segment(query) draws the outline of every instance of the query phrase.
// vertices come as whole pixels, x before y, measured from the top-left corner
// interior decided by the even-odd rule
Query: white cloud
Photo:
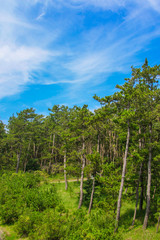
[[[137,30],[137,34],[132,33],[132,28],[136,28],[135,27],[132,22],[132,27],[129,26],[130,22],[127,21],[118,27],[115,28],[114,31],[107,32],[107,26],[102,33],[104,38],[99,37],[98,45],[94,40],[96,36],[100,35],[96,27],[94,34],[92,30],[92,37],[93,38],[87,36],[86,38],[90,42],[83,42],[83,45],[77,47],[81,49],[73,55],[71,61],[65,64],[66,68],[73,73],[75,81],[72,81],[72,83],[82,83],[82,84],[90,82],[92,84],[98,84],[104,81],[105,78],[102,75],[108,76],[114,72],[123,72],[130,71],[130,67],[133,63],[137,61],[135,55],[147,45],[151,40],[160,35],[160,30],[155,29],[155,30],[149,33],[145,32],[142,34],[143,28],[139,25],[139,30]],[[123,31],[127,33],[125,37],[123,34]],[[93,39],[94,44],[92,44],[92,39]],[[103,77],[97,77],[101,75]],[[106,34],[103,33],[106,31]],[[109,40],[108,37],[108,33],[109,35]]]
[[[158,0],[148,0],[149,3],[152,8],[156,11],[160,13],[160,1]]]
[[[35,80],[32,77],[32,73],[38,71],[42,71],[44,68],[44,64],[45,64],[54,59],[61,54],[60,51],[47,49],[47,45],[50,41],[54,41],[58,32],[54,31],[54,34],[49,34],[48,29],[44,29],[39,25],[38,25],[34,16],[34,14],[31,18],[30,10],[31,10],[31,4],[35,4],[39,1],[26,1],[22,3],[17,0],[8,0],[2,1],[0,0],[1,7],[0,10],[0,71],[0,98],[8,96],[14,95],[23,91],[29,83],[34,83]],[[47,8],[48,1],[45,1],[45,5]],[[24,3],[24,5],[20,6]]]
[[[73,46],[71,50],[69,58],[61,64],[63,71],[69,72],[71,77],[70,79],[62,78],[55,81],[46,80],[43,84],[66,84],[66,90],[67,98],[72,99],[72,98],[77,99],[80,93],[94,88],[103,82],[114,72],[118,72],[129,73],[131,65],[140,64],[145,60],[143,59],[140,63],[136,55],[141,51],[145,51],[145,49],[151,41],[160,35],[160,31],[153,13],[147,4],[144,4],[143,0],[142,2],[134,1],[135,5],[134,6],[133,1],[119,1],[121,2],[112,1],[113,5],[120,4],[116,6],[121,6],[126,5],[132,2],[134,7],[129,6],[127,9],[127,14],[123,20],[119,23],[109,25],[107,24],[101,25],[90,30],[84,31],[78,40],[73,41]],[[75,3],[80,3],[86,5],[96,4],[107,9],[106,1],[86,1],[80,0]],[[75,1],[71,0],[70,3]]]
[[[24,89],[25,84],[30,83],[32,82],[31,73],[33,71],[37,70],[41,65],[41,64],[50,59],[49,58],[50,54],[46,51],[36,48],[26,47],[22,46],[17,48],[18,47],[13,47],[5,45],[5,46],[0,47],[0,98],[18,93]]]
[[[1,7],[0,14],[0,98],[13,95],[24,90],[29,83],[34,83],[36,80],[31,77],[34,72],[50,71],[50,78],[47,79],[43,78],[38,81],[39,84],[66,84],[67,91],[83,87],[86,83],[92,86],[104,81],[107,76],[113,72],[123,72],[137,60],[135,56],[141,50],[153,39],[160,34],[156,25],[156,19],[149,9],[159,12],[160,8],[159,4],[159,0],[100,0],[35,0],[32,1],[28,0],[23,1],[15,0],[0,0]],[[76,13],[88,7],[98,11],[101,9],[106,10],[111,10],[117,12],[118,8],[126,11],[121,20],[115,24],[113,22],[108,25],[102,24],[89,30],[84,29],[78,36],[73,36],[67,41],[65,37],[72,32],[72,28],[78,28],[78,23],[79,17]],[[55,8],[61,8],[58,12],[60,20],[54,16]],[[77,25],[73,25],[70,19],[77,18],[75,21]],[[58,40],[54,46],[55,40],[61,36],[59,44]],[[71,8],[69,13],[63,6]],[[84,16],[82,16],[82,27],[84,23],[83,20]],[[71,89],[67,84],[72,85]],[[69,15],[73,13],[73,18]],[[150,28],[153,30],[145,31]],[[59,56],[65,57],[60,59]],[[46,65],[49,66],[49,71]]]
[[[146,7],[147,3],[147,1],[149,2],[151,7],[152,7],[156,10],[157,6],[159,9],[159,0],[140,0],[142,1],[136,0],[66,0],[51,0],[47,2],[47,4],[58,8],[65,7],[63,6],[78,9],[83,9],[87,7],[87,8],[94,7],[94,9],[98,11],[100,9],[107,10],[116,11],[119,9],[125,9],[129,8],[133,6],[133,7],[137,6],[138,7]],[[43,2],[41,1],[39,0],[39,2]]]
[[[69,3],[73,6],[81,7],[88,6],[100,7],[100,8],[113,10],[118,8],[120,7],[124,7],[126,2],[126,0],[111,0],[113,1],[107,0],[97,0],[99,1],[95,0],[69,0],[68,3]]]

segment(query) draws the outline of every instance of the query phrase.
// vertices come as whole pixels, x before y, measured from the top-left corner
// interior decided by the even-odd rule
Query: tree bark
[[[38,144],[35,154],[36,159],[38,156],[39,146]]]
[[[52,153],[52,159],[53,157],[54,150],[55,142],[55,134],[53,134],[53,139],[52,146],[52,150],[51,155]]]
[[[28,157],[30,148],[31,138],[30,141],[28,145],[27,154],[26,159],[24,163],[24,174],[26,172],[26,168],[28,161]]]
[[[100,150],[100,135],[98,133],[97,142],[97,151],[99,154]]]
[[[143,174],[142,172],[140,181],[141,183],[141,189],[140,200],[139,207],[139,211],[142,211],[143,209],[143,197],[144,199],[143,192],[143,188],[144,190],[143,183]],[[143,173],[143,168],[142,171]]]
[[[156,187],[155,185],[154,192],[152,198],[153,200],[155,197],[156,191]]]
[[[105,146],[103,141],[100,145],[100,155],[102,159],[102,162],[104,160],[105,148],[104,150]]]
[[[54,150],[55,142],[55,135],[54,133],[53,138],[52,144],[51,157],[49,162],[49,166],[48,173],[51,174],[52,170],[52,162]]]
[[[19,152],[17,152],[17,161],[16,172],[17,174],[19,170],[20,158],[21,153]]]
[[[81,172],[80,187],[80,196],[78,209],[80,209],[82,204],[83,198],[83,182],[84,174],[85,160],[84,151],[85,147],[84,138],[83,136],[83,141],[82,152],[83,150],[82,157],[82,167]]]
[[[93,179],[92,187],[92,191],[90,201],[88,213],[88,215],[91,211],[93,201],[93,197],[95,188],[95,176]]]
[[[125,152],[123,162],[123,167],[122,174],[121,183],[120,187],[118,200],[117,205],[117,213],[115,227],[115,232],[117,231],[120,217],[120,215],[121,201],[123,189],[125,176],[126,169],[127,159],[128,152],[129,146],[130,134],[130,130],[129,121],[127,122],[128,126],[127,136],[126,145]]]
[[[112,160],[112,133],[110,129],[109,131],[109,158],[111,162]]]
[[[33,143],[33,147],[34,157],[36,157],[36,145],[37,144]]]
[[[139,174],[139,178],[137,183],[136,194],[136,202],[134,214],[133,220],[132,223],[132,227],[134,225],[136,217],[138,203],[139,197],[139,184],[141,176],[142,170],[142,162],[141,164]]]
[[[68,188],[67,178],[66,167],[66,151],[65,149],[64,158],[64,174],[65,186],[65,190],[69,189]]]
[[[116,156],[116,135],[114,131],[113,134],[113,161],[112,159],[113,163],[114,164]]]
[[[150,209],[150,200],[151,196],[150,198],[151,184],[151,169],[152,153],[152,145],[151,147],[152,138],[151,140],[152,134],[152,125],[150,122],[149,127],[149,131],[150,135],[149,142],[149,153],[148,168],[148,176],[147,191],[147,196],[146,211],[143,225],[143,229],[146,229],[147,227],[149,215]]]
[[[143,210],[143,206],[144,194],[144,190],[143,175],[143,166],[142,168],[142,172],[140,181],[141,183],[141,189],[140,200],[139,207],[139,211],[142,211]],[[145,146],[145,141],[143,136],[142,141],[142,148],[146,147]]]
[[[158,233],[158,231],[160,223],[160,214],[159,216],[157,226],[156,232]]]
[[[139,184],[141,179],[142,169],[142,163],[141,163],[139,172],[139,176],[136,189],[136,202],[134,214],[132,223],[132,227],[134,225],[136,217],[137,209],[139,197]],[[139,138],[139,151],[141,151],[142,145],[142,141],[140,136]],[[139,127],[139,136],[141,133],[141,127]]]

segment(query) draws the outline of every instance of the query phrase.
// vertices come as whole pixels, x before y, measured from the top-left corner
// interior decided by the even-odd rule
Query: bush
[[[0,179],[0,183],[3,187],[0,192],[0,215],[3,223],[7,223],[10,224],[16,222],[21,215],[28,210],[33,211],[37,211],[41,212],[49,208],[55,208],[61,203],[57,195],[54,185],[49,185],[44,183],[42,187],[39,182],[44,179],[38,173],[27,173],[25,174],[19,174],[3,175]]]
[[[54,208],[57,206],[58,202],[56,191],[54,186],[53,185],[49,186],[47,185],[43,185],[43,187],[38,188],[34,188],[26,192],[26,194],[24,198],[24,200],[26,204],[26,206],[30,208],[34,211],[43,211],[48,208]]]
[[[9,224],[14,223],[14,226],[19,235],[28,237],[32,240],[61,240],[59,239],[68,240],[79,240],[83,239],[90,240],[119,240],[123,238],[118,234],[114,235],[114,224],[111,215],[106,215],[106,211],[99,209],[100,208],[93,209],[90,215],[86,214],[86,210],[80,209],[71,213],[66,211],[57,194],[55,186],[52,184],[48,184],[44,181],[44,177],[38,173],[31,173],[3,175],[0,178],[0,183],[3,187],[0,191],[0,216],[3,222]]]
[[[71,219],[68,225],[68,230],[64,239],[75,240],[79,240],[83,239],[90,240],[90,239],[95,240],[119,240],[123,237],[119,234],[114,234],[114,228],[113,219],[103,211],[102,210],[98,210],[92,211],[91,215],[86,215],[82,210],[78,210],[71,218]]]
[[[29,239],[40,240],[55,240],[64,239],[65,234],[67,226],[67,220],[66,215],[63,215],[52,209],[49,209],[44,212],[43,213],[43,218],[41,215],[41,221],[36,223],[34,226],[33,230],[29,235]]]
[[[34,229],[35,223],[37,225],[41,223],[41,220],[43,216],[42,217],[42,213],[35,211],[37,212],[33,212],[27,211],[20,216],[16,224],[15,225],[15,230],[22,236],[27,236],[31,233],[33,232],[33,227]]]
[[[10,223],[8,224],[15,222],[18,218],[23,212],[26,207],[26,204],[25,199],[26,193],[30,191],[30,189],[35,188],[39,185],[40,181],[40,176],[36,174],[3,174],[0,179],[0,185],[3,186],[0,191],[0,215],[2,219],[3,223]]]

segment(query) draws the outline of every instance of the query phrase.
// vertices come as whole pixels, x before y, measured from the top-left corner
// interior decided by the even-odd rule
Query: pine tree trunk
[[[78,209],[80,209],[82,204],[83,198],[83,183],[84,173],[85,161],[85,157],[83,152],[82,154],[82,166],[81,173],[80,188],[80,196]],[[83,137],[83,142],[82,151],[84,151],[85,147],[84,139]]]
[[[137,209],[139,197],[139,184],[141,179],[142,169],[142,163],[141,163],[139,172],[139,176],[137,184],[136,193],[136,202],[134,214],[132,223],[132,227],[134,225],[136,217]],[[141,151],[142,145],[142,141],[140,136],[139,141],[139,151]],[[139,127],[139,136],[141,133],[141,127]]]
[[[39,146],[38,144],[35,154],[36,159],[38,156]]]
[[[17,161],[16,172],[17,174],[19,170],[20,158],[20,152],[18,152],[17,155]]]
[[[153,200],[155,197],[156,191],[156,187],[155,185],[154,192],[152,198]]]
[[[93,179],[92,187],[92,191],[90,201],[88,213],[89,214],[91,210],[93,201],[93,197],[95,188],[95,176]]]
[[[24,163],[24,174],[26,172],[26,168],[28,161],[28,157],[30,148],[31,138],[30,141],[28,145],[27,154],[26,159]]]
[[[55,140],[55,135],[54,133],[53,138],[52,144],[51,157],[49,162],[49,166],[48,173],[51,174],[52,170],[52,162],[54,150]],[[51,139],[51,138],[50,137],[50,139]]]
[[[100,150],[100,137],[98,133],[97,146],[97,151],[99,154]]]
[[[144,196],[143,193],[144,189],[143,184],[143,169],[142,167],[142,172],[140,180],[141,184],[141,189],[140,200],[139,207],[139,211],[142,211],[143,209],[143,200]]]
[[[158,233],[158,231],[160,223],[160,214],[159,216],[157,226],[156,232]]]
[[[149,215],[150,207],[150,199],[151,183],[151,168],[152,152],[151,140],[152,134],[152,125],[150,122],[149,127],[149,131],[150,135],[149,142],[149,153],[148,168],[148,176],[147,191],[147,196],[146,211],[143,225],[143,229],[146,229],[147,227]]]
[[[104,155],[105,151],[104,146],[105,148],[104,143],[104,142],[100,144],[100,155],[102,159],[103,162],[104,159]]]
[[[143,175],[143,166],[142,168],[142,172],[140,181],[141,183],[141,187],[140,200],[139,207],[139,211],[142,211],[143,210],[143,206],[144,194],[144,190]],[[145,146],[145,141],[143,136],[142,141],[142,148],[146,147]]]
[[[139,174],[139,178],[137,183],[136,194],[136,202],[134,214],[133,220],[132,223],[132,227],[134,225],[136,217],[138,203],[139,197],[139,184],[141,176],[142,170],[142,162],[141,164]]]
[[[112,159],[113,163],[115,162],[116,154],[116,136],[114,132],[113,135],[113,161]]]
[[[128,152],[129,146],[130,135],[130,131],[129,120],[128,122],[128,127],[127,136],[126,145],[124,157],[123,162],[123,167],[122,174],[121,183],[120,187],[118,200],[117,205],[117,213],[115,227],[115,232],[117,231],[120,217],[120,215],[121,201],[123,189],[125,176],[126,169],[127,159]]]
[[[41,169],[42,171],[43,164],[42,153],[41,154],[41,158],[40,163]]]
[[[67,178],[66,167],[66,151],[65,149],[64,160],[64,174],[65,186],[65,190],[69,189],[68,188]]]
[[[26,172],[27,160],[25,160],[24,165],[24,174]]]
[[[36,145],[37,144],[33,143],[33,147],[34,157],[36,157]]]
[[[112,133],[109,129],[109,157],[111,163],[112,160]]]
[[[52,160],[53,158],[54,149],[55,143],[55,134],[53,134],[53,139],[52,146],[52,150],[51,155],[52,153]]]

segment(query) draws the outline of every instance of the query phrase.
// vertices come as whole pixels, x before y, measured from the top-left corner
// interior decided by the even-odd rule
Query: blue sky
[[[92,99],[94,94],[102,97],[111,94],[116,91],[115,84],[123,84],[125,77],[130,77],[132,65],[138,67],[142,65],[147,56],[150,65],[160,64],[160,0],[31,0],[0,0],[0,107],[0,119],[6,123],[8,119],[12,114],[31,107],[35,108],[37,113],[48,115],[48,109],[57,104],[64,104],[70,106],[88,104],[91,110],[98,107],[98,103]]]

